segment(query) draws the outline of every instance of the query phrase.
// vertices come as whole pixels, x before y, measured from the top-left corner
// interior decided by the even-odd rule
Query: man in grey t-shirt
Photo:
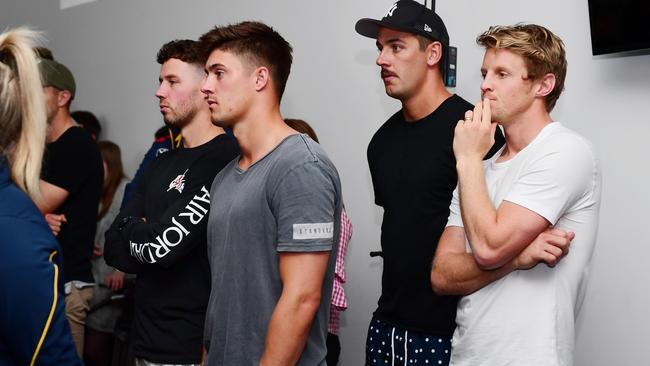
[[[202,89],[210,106],[213,123],[231,127],[241,146],[242,154],[223,169],[214,180],[211,190],[211,207],[208,225],[208,252],[212,273],[212,289],[206,318],[205,341],[207,365],[325,365],[327,326],[336,252],[333,238],[338,238],[342,204],[340,182],[336,169],[317,143],[287,126],[280,115],[279,106],[291,65],[291,46],[275,31],[262,23],[244,22],[234,25],[216,28],[200,37],[201,50],[205,53],[207,76]]]

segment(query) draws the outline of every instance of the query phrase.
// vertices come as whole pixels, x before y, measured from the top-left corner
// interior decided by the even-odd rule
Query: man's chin
[[[220,120],[216,120],[212,118],[211,119],[212,124],[218,127],[225,128],[230,128],[231,126],[231,125],[224,121]]]
[[[163,118],[164,123],[168,126],[180,128],[182,129],[184,127],[188,124],[189,120],[173,119]]]
[[[400,100],[402,99],[402,94],[398,92],[390,87],[386,87],[385,90],[386,94],[390,97]]]

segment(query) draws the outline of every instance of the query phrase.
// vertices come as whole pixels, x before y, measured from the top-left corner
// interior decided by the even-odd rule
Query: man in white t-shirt
[[[565,50],[562,41],[545,27],[520,24],[515,26],[492,27],[477,38],[477,43],[487,48],[481,69],[484,79],[481,88],[483,100],[456,126],[454,143],[459,183],[452,200],[448,224],[440,239],[431,274],[433,289],[439,293],[464,295],[457,307],[457,325],[452,342],[451,365],[517,365],[536,366],[572,365],[574,342],[574,323],[582,302],[596,237],[600,197],[600,173],[592,145],[582,137],[552,119],[549,114],[562,91],[566,72]],[[490,159],[483,162],[482,158],[493,143],[492,136],[498,123],[505,129],[506,145]]]

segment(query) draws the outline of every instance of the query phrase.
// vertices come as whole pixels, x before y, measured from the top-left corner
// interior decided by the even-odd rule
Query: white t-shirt
[[[555,227],[577,233],[568,253],[553,269],[542,263],[531,269],[516,271],[461,299],[458,304],[456,320],[457,325],[452,342],[451,365],[462,366],[487,365],[491,366],[512,365],[540,366],[573,365],[574,323],[582,303],[597,232],[601,181],[598,165],[592,146],[587,140],[556,122],[546,126],[531,143],[510,160],[500,163],[495,162],[501,151],[483,163],[489,195],[496,208],[505,200],[527,208],[546,218]],[[453,194],[448,225],[463,227],[457,189]],[[468,242],[467,251],[472,252]]]

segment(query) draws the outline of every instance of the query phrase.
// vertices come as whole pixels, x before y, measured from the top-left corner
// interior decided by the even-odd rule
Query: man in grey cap
[[[62,64],[52,59],[40,58],[39,64],[45,97],[48,127],[46,136],[47,142],[41,177],[41,186],[42,198],[36,203],[58,239],[64,260],[63,275],[65,283],[65,299],[66,315],[70,323],[71,331],[80,358],[83,351],[85,318],[89,308],[88,303],[93,293],[93,278],[91,270],[91,258],[96,227],[99,202],[103,187],[103,166],[101,157],[95,142],[87,132],[76,124],[70,115],[70,104],[75,95],[76,87],[74,78],[69,69]]]
[[[452,147],[455,125],[473,105],[458,96],[451,94],[445,87],[443,77],[449,43],[449,36],[443,21],[434,11],[413,0],[400,0],[392,5],[381,20],[364,18],[358,21],[355,28],[360,35],[375,39],[379,54],[376,60],[387,94],[401,101],[402,109],[397,112],[375,133],[368,147],[368,159],[375,195],[375,203],[384,209],[381,238],[384,263],[381,297],[369,327],[366,349],[366,364],[421,364],[448,365],[451,348],[450,340],[455,328],[456,296],[438,296],[432,290],[430,282],[431,265],[438,241],[447,221],[451,196],[457,183],[456,164]],[[497,142],[488,155],[492,155],[503,143],[503,137],[499,131],[495,137]]]

